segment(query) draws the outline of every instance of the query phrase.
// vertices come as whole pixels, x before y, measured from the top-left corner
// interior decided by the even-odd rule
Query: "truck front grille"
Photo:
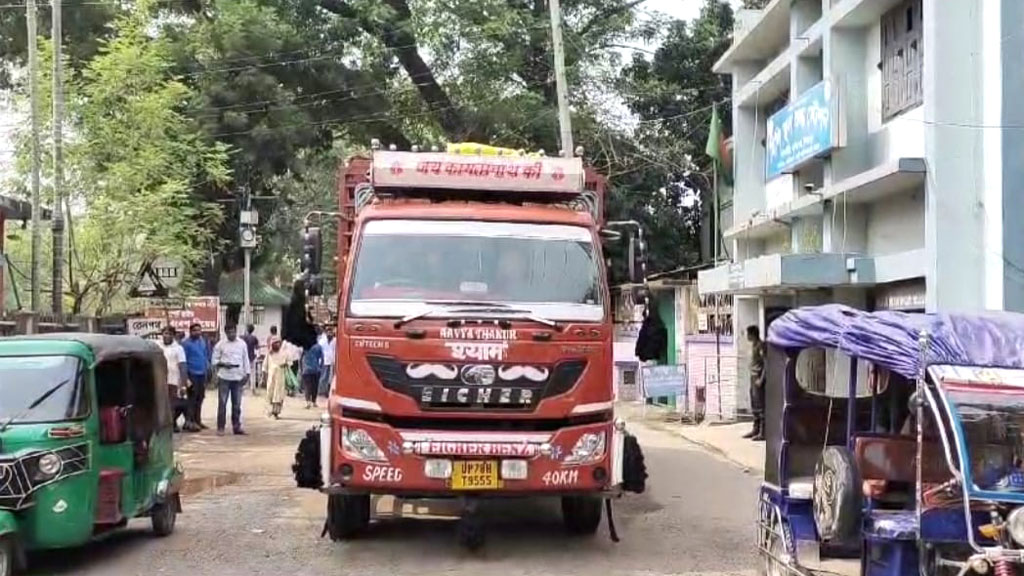
[[[583,359],[570,359],[551,365],[529,365],[407,362],[390,356],[368,355],[367,362],[379,382],[387,389],[414,399],[424,410],[495,411],[524,412],[533,411],[541,400],[568,392],[576,385],[586,368],[587,362]]]

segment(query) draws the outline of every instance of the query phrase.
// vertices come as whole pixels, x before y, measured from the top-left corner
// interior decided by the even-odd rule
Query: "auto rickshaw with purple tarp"
[[[760,574],[858,574],[862,576],[965,576],[971,574],[1024,576],[1024,315],[1005,313],[975,315],[872,313],[831,305],[790,311],[769,326],[765,413],[766,454],[765,477],[760,489],[758,537]]]

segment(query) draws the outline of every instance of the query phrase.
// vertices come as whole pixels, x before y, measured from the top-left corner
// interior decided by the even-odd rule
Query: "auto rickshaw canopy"
[[[974,366],[1019,369],[1024,368],[1024,314],[1008,312],[990,312],[975,314],[958,314],[940,313],[926,314],[889,311],[869,312],[835,304],[791,310],[776,320],[769,326],[767,342],[784,349],[835,348],[850,357],[865,360],[908,378],[915,378],[919,375],[921,352],[920,334],[928,333],[927,365]]]

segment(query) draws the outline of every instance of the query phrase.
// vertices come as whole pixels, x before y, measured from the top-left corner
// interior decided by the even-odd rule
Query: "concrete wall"
[[[866,253],[873,255],[886,255],[924,247],[925,229],[925,207],[923,190],[918,193],[893,197],[881,203],[868,205],[866,221],[867,233]]]

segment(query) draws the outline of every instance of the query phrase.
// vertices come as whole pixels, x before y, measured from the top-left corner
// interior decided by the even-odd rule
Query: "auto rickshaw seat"
[[[118,444],[127,441],[126,419],[122,407],[116,406],[101,407],[99,411],[100,425],[100,438],[102,444]]]
[[[917,481],[916,463],[917,455],[917,442],[915,437],[899,435],[858,435],[855,440],[854,453],[862,480],[880,480],[913,484]],[[923,451],[922,481],[926,483],[940,483],[949,479],[950,475],[942,449],[938,442],[925,440]]]

